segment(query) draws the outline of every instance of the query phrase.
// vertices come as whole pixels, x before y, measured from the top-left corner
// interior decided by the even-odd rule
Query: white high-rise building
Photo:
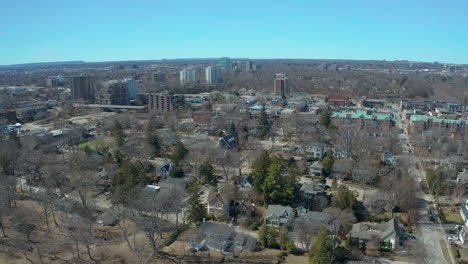
[[[183,85],[195,82],[196,80],[196,70],[192,68],[187,68],[180,71],[180,81],[181,85]]]
[[[129,95],[129,99],[131,100],[137,98],[138,94],[139,86],[139,80],[135,80],[131,78],[128,78],[124,80],[126,81]]]
[[[222,78],[221,73],[221,68],[218,66],[208,66],[205,70],[205,75],[206,83],[211,84],[221,82]]]

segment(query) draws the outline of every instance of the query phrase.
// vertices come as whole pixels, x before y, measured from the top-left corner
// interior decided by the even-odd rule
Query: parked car
[[[456,236],[449,236],[448,239],[450,241],[458,241],[459,238]]]

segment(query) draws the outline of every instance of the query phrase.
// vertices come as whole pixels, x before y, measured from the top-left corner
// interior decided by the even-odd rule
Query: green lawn
[[[114,142],[113,140],[109,139],[96,139],[94,140],[79,144],[78,147],[83,148],[88,147],[95,150],[96,149],[113,146]]]
[[[442,207],[441,209],[445,217],[445,223],[449,223],[463,225],[463,220],[460,214],[459,209],[458,207]]]

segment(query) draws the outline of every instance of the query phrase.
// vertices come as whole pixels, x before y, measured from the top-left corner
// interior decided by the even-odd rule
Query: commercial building
[[[211,84],[221,82],[222,78],[221,73],[221,67],[217,66],[208,66],[205,70],[205,77],[206,83]]]
[[[97,100],[99,104],[110,105],[129,105],[129,92],[126,81],[121,81],[113,80],[111,81],[103,82]]]
[[[232,68],[232,63],[230,58],[226,57],[223,57],[219,59],[217,63],[218,66],[221,67],[222,70],[231,70]]]
[[[131,78],[126,78],[128,79],[125,79],[128,91],[128,98],[131,100],[136,99],[138,95],[139,85],[140,81],[139,80],[135,80]]]
[[[150,112],[157,113],[161,113],[174,112],[178,111],[180,107],[184,104],[184,96],[180,95],[174,95],[173,93],[169,92],[161,92],[163,93],[152,94],[148,94],[148,109]]]
[[[46,81],[47,88],[48,87],[55,87],[59,86],[58,83],[58,81],[56,77],[50,76],[52,77],[48,77]]]
[[[95,88],[95,80],[94,76],[87,76],[81,75],[83,76],[72,76],[71,79],[71,83],[72,99],[76,101],[77,100],[83,100],[86,102],[90,102],[94,100]]]
[[[290,94],[289,79],[287,78],[285,73],[277,73],[275,78],[274,81],[274,94],[277,95],[285,96]]]
[[[196,70],[192,68],[187,68],[180,71],[180,84],[183,85],[193,83],[196,81]]]

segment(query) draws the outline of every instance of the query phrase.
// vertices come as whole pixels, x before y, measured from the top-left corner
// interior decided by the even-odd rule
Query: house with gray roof
[[[323,166],[320,161],[315,161],[309,168],[310,175],[314,177],[321,177],[323,174]]]
[[[200,225],[198,233],[190,242],[190,248],[195,248],[193,249],[200,250],[206,248],[214,250],[225,251],[232,244],[232,240],[234,236],[235,227],[231,225],[224,224],[211,222],[205,222]]]
[[[313,143],[309,145],[308,146],[299,148],[299,151],[300,153],[308,158],[321,159],[324,157],[325,153],[325,149],[326,145],[323,143]]]
[[[274,205],[269,205],[267,209],[266,215],[264,219],[265,224],[273,226],[280,227],[283,225],[289,225],[294,217],[292,208],[288,206]]]
[[[404,229],[394,218],[390,220],[382,223],[374,227],[364,223],[358,223],[353,225],[351,233],[351,238],[362,242],[366,243],[372,240],[378,240],[385,246],[393,248],[401,244],[402,241],[406,239],[406,233]]]
[[[304,182],[300,189],[300,193],[301,192],[304,199],[308,200],[312,199],[320,194],[323,194],[325,191],[325,185],[316,181],[311,181],[309,182]]]
[[[248,234],[242,233],[236,233],[233,242],[233,246],[238,249],[240,249],[242,251],[256,251],[257,247],[257,240],[255,237],[247,235]]]
[[[464,201],[466,202],[461,206],[460,211],[461,216],[463,220],[465,226],[468,227],[468,199]]]

